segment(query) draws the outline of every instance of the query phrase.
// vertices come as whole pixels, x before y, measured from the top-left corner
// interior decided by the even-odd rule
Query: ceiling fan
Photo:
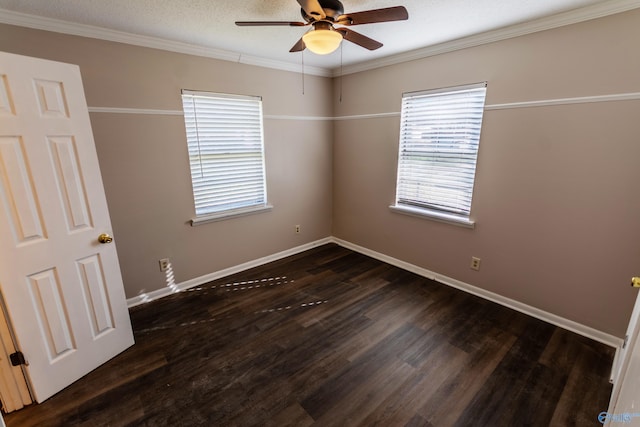
[[[350,29],[342,27],[336,28],[334,24],[345,26],[404,20],[408,19],[408,13],[405,7],[401,6],[369,10],[360,12],[344,14],[343,4],[338,0],[297,0],[301,7],[301,15],[306,22],[272,21],[235,21],[237,26],[310,26],[314,28],[310,30],[290,49],[290,53],[302,51],[306,48],[317,54],[327,54],[336,50],[343,39],[351,42],[370,50],[381,48],[383,44]]]

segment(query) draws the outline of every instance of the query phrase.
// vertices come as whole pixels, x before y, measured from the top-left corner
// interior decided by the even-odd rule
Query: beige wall
[[[171,259],[178,283],[330,236],[332,204],[332,123],[328,121],[266,119],[264,125],[268,200],[275,207],[269,212],[192,227],[187,223],[194,215],[183,117],[172,115],[154,115],[91,113],[91,119],[127,296],[130,298],[165,286],[165,275],[159,271],[158,260],[167,256]],[[108,42],[0,25],[0,50],[80,65],[88,106],[107,107],[181,110],[180,88],[262,96],[264,115],[327,117],[331,115],[331,79],[305,76],[305,95],[298,74]],[[295,234],[295,224],[301,224],[301,234]]]
[[[640,274],[640,206],[638,168],[640,157],[640,100],[485,111],[472,209],[477,228],[473,230],[389,212],[394,199],[399,127],[399,117],[336,121],[334,131],[334,236],[618,336],[623,336],[636,292],[629,287],[631,276]],[[488,81],[487,105],[562,98],[640,92],[640,11],[636,11],[344,77],[342,103],[335,101],[335,116],[399,112],[402,92]],[[479,273],[469,268],[471,255],[483,258]]]
[[[91,113],[91,118],[128,297],[164,287],[164,277],[157,267],[158,258],[171,257],[178,283],[332,235],[618,336],[623,336],[635,294],[628,285],[631,276],[640,274],[640,227],[636,161],[640,158],[640,100],[486,111],[482,136],[472,214],[478,225],[472,230],[393,213],[388,208],[394,198],[399,126],[398,117],[319,121],[265,119],[265,136],[269,201],[275,206],[272,212],[193,227],[188,225],[193,209],[182,117]],[[121,107],[180,110],[180,88],[264,96],[264,114],[324,117],[399,112],[402,92],[484,81],[488,82],[487,105],[640,91],[640,56],[636,47],[640,36],[640,10],[619,15],[389,67],[345,76],[341,85],[326,78],[306,76],[305,96],[301,92],[301,76],[297,74],[96,40],[0,25],[0,50],[80,64],[90,107]],[[469,270],[470,256],[482,257],[481,272]],[[293,225],[302,224],[302,234],[294,234]],[[336,101],[342,85],[342,102]]]

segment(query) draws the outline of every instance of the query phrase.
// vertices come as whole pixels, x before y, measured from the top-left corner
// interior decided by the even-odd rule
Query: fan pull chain
[[[302,61],[301,59],[302,66],[302,95],[306,94],[305,93],[305,76],[304,57],[304,49],[301,53],[301,54]]]
[[[343,49],[344,43],[341,43],[340,46],[340,87],[339,102],[342,103],[343,85]]]

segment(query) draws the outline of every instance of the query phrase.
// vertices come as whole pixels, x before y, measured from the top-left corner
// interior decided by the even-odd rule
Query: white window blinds
[[[263,143],[262,103],[259,97],[228,95],[182,90],[182,97],[196,214],[198,216],[266,205],[266,190]]]
[[[486,92],[486,83],[467,86],[403,94],[402,102],[398,173],[397,177],[396,206],[433,210],[446,213],[468,217],[470,212],[479,142]]]

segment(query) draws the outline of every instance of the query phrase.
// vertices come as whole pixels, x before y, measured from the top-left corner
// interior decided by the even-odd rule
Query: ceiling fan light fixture
[[[312,52],[321,55],[329,54],[335,51],[339,46],[343,38],[342,34],[340,32],[330,29],[315,29],[304,34],[302,38],[306,47]]]

